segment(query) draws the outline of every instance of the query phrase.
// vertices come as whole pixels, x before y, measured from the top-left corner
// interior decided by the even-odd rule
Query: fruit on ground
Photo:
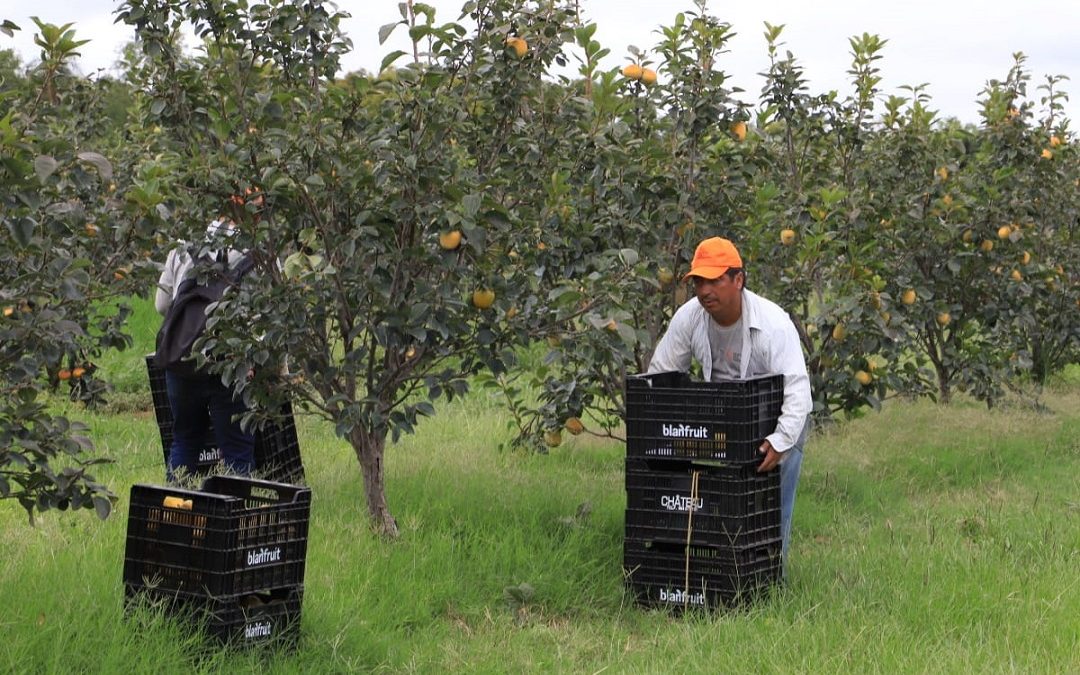
[[[72,372],[66,368],[58,371],[57,375],[58,379],[63,380],[68,380],[72,377]]]
[[[565,425],[566,430],[573,435],[580,435],[584,430],[584,426],[581,420],[576,417],[571,417],[566,420]]]
[[[458,248],[462,239],[462,234],[460,230],[452,230],[448,232],[440,234],[439,239],[440,246],[445,250],[454,250]]]
[[[71,376],[77,379],[82,377],[86,372],[85,368],[81,367],[76,367],[71,370]]]
[[[792,229],[789,228],[782,230],[780,235],[781,243],[786,246],[790,245],[795,242],[796,236],[796,232]]]
[[[902,294],[901,298],[902,302],[906,305],[911,305],[915,303],[917,299],[917,292],[913,289],[909,288]]]
[[[489,289],[476,289],[472,295],[472,302],[474,306],[482,310],[490,308],[493,304],[496,296],[494,291]]]

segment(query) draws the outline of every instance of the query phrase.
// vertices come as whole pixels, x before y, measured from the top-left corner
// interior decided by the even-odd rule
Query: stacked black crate
[[[626,385],[626,423],[627,445],[626,476],[627,505],[623,568],[629,588],[642,604],[676,608],[729,606],[776,582],[781,577],[780,498],[779,470],[758,474],[760,444],[775,428],[783,398],[783,377],[777,376],[737,382],[711,383],[695,382],[683,373],[663,373],[628,378]]]
[[[232,476],[210,476],[199,491],[141,484],[131,488],[123,577],[126,604],[145,603],[203,624],[208,634],[225,643],[236,646],[295,643],[299,633],[311,498],[310,489],[293,485]]]
[[[290,404],[284,404],[279,415],[268,421],[256,432],[254,449],[256,474],[268,480],[297,484],[303,484],[305,477],[292,410]],[[173,438],[172,430],[173,420],[167,394],[164,370],[155,366],[152,353],[145,357],[152,397],[166,465]],[[198,471],[203,474],[211,474],[222,458],[211,429],[207,436],[197,462]]]

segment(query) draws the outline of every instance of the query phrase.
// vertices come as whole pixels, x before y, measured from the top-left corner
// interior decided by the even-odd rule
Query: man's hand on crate
[[[759,448],[759,452],[765,455],[756,472],[768,472],[775,468],[779,463],[782,457],[781,453],[775,450],[767,439]]]

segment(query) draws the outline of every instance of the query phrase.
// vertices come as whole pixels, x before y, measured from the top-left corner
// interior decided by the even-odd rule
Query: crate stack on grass
[[[756,472],[761,456],[758,450],[765,437],[774,431],[783,398],[783,376],[719,383],[694,382],[686,374],[670,372],[628,378],[626,384],[626,485],[627,501],[624,549],[624,572],[628,586],[640,604],[678,609],[727,607],[745,600],[777,581],[782,573],[780,526],[780,471]]]
[[[254,451],[257,476],[274,481],[297,484],[303,484],[305,477],[291,405],[286,404],[277,418],[269,421],[256,431]],[[155,366],[152,353],[145,357],[152,397],[166,465],[173,438],[173,420],[167,394],[164,370]],[[222,458],[211,429],[207,436],[197,466],[200,474],[211,474]]]
[[[131,487],[123,577],[126,604],[144,603],[202,624],[209,635],[231,646],[295,643],[298,636],[303,595],[311,493],[306,487],[233,476],[208,476],[199,491],[142,484]]]

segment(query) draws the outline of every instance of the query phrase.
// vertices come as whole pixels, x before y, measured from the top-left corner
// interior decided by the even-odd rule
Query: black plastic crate
[[[765,437],[775,430],[783,399],[783,376],[779,375],[749,380],[714,383],[693,381],[684,373],[659,373],[629,377],[626,381],[626,432],[628,457],[658,457],[715,460],[735,464],[760,463],[761,456],[758,450]]]
[[[734,607],[752,602],[775,583],[772,577],[762,579],[758,584],[743,584],[734,588],[725,580],[719,581],[709,578],[697,578],[698,585],[687,589],[683,588],[684,580],[671,578],[664,575],[651,575],[640,573],[637,581],[627,583],[627,587],[633,595],[637,603],[643,606],[669,609],[676,612],[688,609],[697,609],[710,610]],[[654,579],[654,581],[645,581],[641,579]]]
[[[298,484],[305,482],[305,474],[291,405],[286,403],[276,418],[268,421],[255,433],[254,455],[256,472],[261,478],[274,481]],[[166,465],[173,440],[173,420],[167,394],[164,370],[157,367],[153,362],[153,354],[148,354],[145,358],[151,388],[151,392]],[[211,426],[197,461],[197,473],[210,474],[222,459]]]
[[[636,570],[652,573],[676,574],[681,580],[689,568],[690,576],[719,577],[737,579],[743,577],[752,579],[763,573],[781,570],[781,540],[777,539],[757,546],[740,547],[691,544],[674,539],[624,540],[624,567],[630,575]]]
[[[780,537],[780,471],[759,473],[752,467],[714,467],[683,461],[628,459],[626,466],[626,538],[643,540],[673,538],[685,541],[689,532],[691,543],[741,547],[766,543]],[[695,472],[697,476],[697,491],[692,490]]]
[[[236,648],[295,645],[300,635],[303,589],[302,585],[275,589],[271,591],[216,597],[178,592],[137,584],[125,584],[125,606],[129,608],[136,603],[144,603],[151,607],[159,607],[169,615],[185,619],[205,628],[207,635],[226,645]]]
[[[711,607],[730,604],[777,582],[782,576],[780,539],[759,546],[739,548],[720,546],[688,545],[684,542],[628,539],[624,541],[624,573],[626,582],[640,603],[665,606]]]
[[[293,485],[231,476],[211,476],[205,480],[201,491],[137,484],[131,487],[123,579],[125,583],[193,594],[224,596],[303,584],[305,569],[311,490]]]

